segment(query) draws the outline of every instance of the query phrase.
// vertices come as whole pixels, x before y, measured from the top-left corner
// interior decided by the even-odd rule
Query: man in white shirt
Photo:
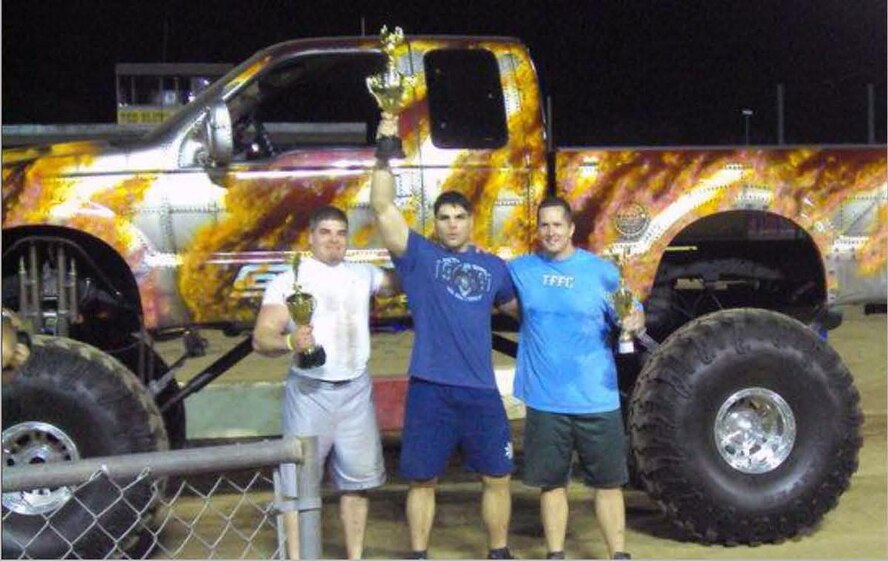
[[[285,435],[319,436],[318,456],[322,466],[330,455],[327,467],[332,485],[341,492],[340,512],[348,558],[361,558],[368,508],[365,490],[383,485],[386,477],[378,428],[372,398],[372,386],[367,367],[370,351],[369,315],[371,295],[394,292],[394,276],[373,265],[345,262],[348,234],[347,216],[337,207],[327,206],[315,210],[310,219],[309,244],[312,256],[301,260],[296,280],[292,270],[279,275],[268,284],[253,335],[253,349],[266,356],[292,355],[285,391],[282,428]],[[317,300],[310,326],[296,326],[289,314],[285,299],[295,292],[294,282]],[[298,519],[292,503],[284,514],[288,556],[298,558]],[[318,345],[324,348],[326,360],[322,365],[304,369],[298,366],[297,354]],[[297,496],[294,464],[284,464],[281,471],[284,497]]]

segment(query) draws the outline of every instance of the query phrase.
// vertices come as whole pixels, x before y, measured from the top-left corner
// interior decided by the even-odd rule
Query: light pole
[[[754,113],[752,109],[744,108],[741,112],[744,117],[745,143],[748,146],[750,143],[750,120]]]

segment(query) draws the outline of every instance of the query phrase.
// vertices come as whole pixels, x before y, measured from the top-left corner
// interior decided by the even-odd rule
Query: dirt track
[[[635,558],[884,558],[888,555],[888,494],[886,490],[886,346],[886,318],[882,315],[864,316],[857,310],[848,310],[844,324],[830,335],[830,339],[854,375],[866,417],[859,469],[853,478],[850,490],[843,495],[838,505],[811,534],[782,543],[748,547],[707,546],[684,541],[643,492],[627,491],[628,548]],[[479,510],[479,484],[455,467],[439,489],[438,510],[430,554],[437,558],[483,558],[486,552]],[[372,558],[399,558],[409,549],[403,511],[406,485],[394,476],[387,485],[371,493],[371,509],[365,555]],[[516,481],[513,485],[513,516],[510,538],[512,550],[519,558],[539,558],[545,555],[536,492]],[[593,509],[583,486],[574,484],[570,489],[572,504],[567,550],[570,558],[602,558],[606,552],[594,519]],[[375,346],[374,371],[381,376],[403,372],[409,347],[407,334],[385,335]],[[324,500],[324,554],[328,557],[344,557],[335,496]],[[263,364],[261,359],[251,357],[236,371],[224,376],[239,381],[273,381],[281,370],[279,364]],[[389,453],[390,473],[394,473],[396,450]]]
[[[886,316],[863,316],[854,309],[846,315],[846,322],[831,334],[831,340],[855,376],[866,417],[859,469],[837,509],[827,515],[821,525],[810,535],[774,545],[724,547],[684,542],[652,501],[641,491],[627,492],[628,549],[638,558],[885,558],[888,553],[886,542],[888,501],[886,487]],[[463,481],[447,483],[440,488],[438,511],[430,554],[438,558],[478,558],[486,555],[479,511],[479,484],[470,480],[457,469],[450,478]],[[405,553],[408,544],[402,509],[407,486],[396,480],[373,494],[366,553],[368,557],[397,557]],[[541,558],[545,552],[538,515],[538,499],[535,491],[515,481],[513,485],[513,517],[510,539],[513,552],[520,558]],[[602,558],[606,555],[586,489],[575,483],[570,490],[572,505],[567,552],[573,558]],[[329,556],[343,556],[335,500],[326,503],[324,552]]]

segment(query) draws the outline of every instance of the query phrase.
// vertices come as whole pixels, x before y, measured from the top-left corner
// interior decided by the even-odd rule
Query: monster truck
[[[433,228],[432,202],[441,189],[461,189],[475,204],[474,239],[506,260],[532,250],[535,205],[547,191],[565,196],[576,210],[576,242],[598,253],[625,255],[625,281],[643,299],[648,319],[647,352],[620,365],[634,468],[639,482],[687,536],[706,541],[753,543],[783,539],[815,524],[846,489],[857,464],[862,415],[851,375],[824,339],[847,305],[885,306],[888,215],[885,146],[825,146],[555,149],[549,145],[536,74],[528,51],[518,40],[494,37],[410,36],[394,55],[400,72],[416,78],[398,125],[406,157],[392,162],[397,181],[396,201],[416,230],[429,235]],[[39,331],[64,335],[96,347],[119,360],[154,396],[174,446],[184,440],[183,400],[251,352],[248,337],[182,388],[152,347],[155,340],[184,336],[187,356],[201,352],[198,328],[217,328],[236,335],[251,328],[264,286],[273,275],[287,268],[292,252],[306,250],[308,215],[320,204],[335,204],[348,211],[351,260],[390,264],[373,225],[368,198],[378,111],[365,86],[365,77],[382,71],[386,60],[375,38],[294,40],[259,51],[138,142],[119,145],[90,141],[3,152],[3,303],[21,311]],[[4,437],[21,422],[42,421],[89,454],[75,429],[47,418],[45,410],[19,407],[16,419],[3,419]],[[105,368],[76,373],[107,409],[127,406],[103,399]],[[380,323],[407,315],[402,299],[376,303]],[[385,429],[399,428],[398,400],[384,400],[390,409],[378,411]],[[74,365],[55,361],[43,366],[63,381]],[[514,352],[514,343],[497,334],[493,347]]]

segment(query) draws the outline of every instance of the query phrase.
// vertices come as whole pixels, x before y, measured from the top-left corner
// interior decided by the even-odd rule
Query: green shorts
[[[596,488],[615,488],[626,484],[628,480],[624,426],[620,410],[591,414],[563,414],[542,411],[527,407],[524,437],[524,451],[523,482],[527,485],[546,489],[564,486],[570,481],[572,454],[575,449],[578,453],[580,469],[588,486]]]

